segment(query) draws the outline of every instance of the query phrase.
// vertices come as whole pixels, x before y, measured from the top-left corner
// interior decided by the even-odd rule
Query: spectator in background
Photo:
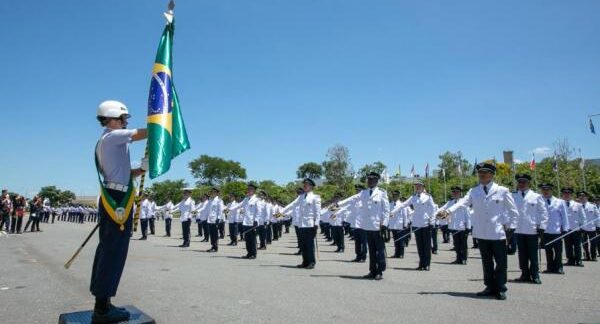
[[[11,200],[10,199],[8,192],[5,188],[0,196],[0,230],[4,229],[5,227],[7,232],[9,231],[10,215],[13,209],[13,205]]]
[[[14,209],[12,215],[10,233],[13,234],[21,234],[21,232],[23,221],[24,213],[27,206],[27,202],[23,196],[17,195],[14,201]]]

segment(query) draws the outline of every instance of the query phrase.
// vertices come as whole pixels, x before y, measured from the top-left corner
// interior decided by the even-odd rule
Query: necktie
[[[370,196],[372,196],[373,190],[374,189],[370,189]]]
[[[307,193],[304,194],[304,199],[308,198],[307,197]]]
[[[551,203],[551,201],[548,197],[547,201],[547,205],[550,205]]]
[[[570,201],[567,201],[567,207],[570,207]]]
[[[484,184],[483,189],[486,195],[488,194],[488,190],[487,185],[486,187]]]
[[[521,192],[523,199],[525,196],[525,192],[523,191]]]

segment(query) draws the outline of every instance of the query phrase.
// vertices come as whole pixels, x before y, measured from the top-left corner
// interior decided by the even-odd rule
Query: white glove
[[[140,167],[143,171],[147,171],[149,168],[149,162],[148,158],[144,158],[141,160],[141,164]]]

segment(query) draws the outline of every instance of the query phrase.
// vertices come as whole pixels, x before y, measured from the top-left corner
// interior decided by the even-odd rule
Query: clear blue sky
[[[392,168],[401,163],[404,174],[408,173],[413,163],[421,174],[426,163],[437,165],[437,155],[447,150],[462,150],[468,160],[500,157],[503,149],[514,149],[517,159],[530,160],[533,149],[551,148],[556,139],[566,137],[588,157],[600,157],[600,137],[589,134],[586,115],[600,112],[600,26],[598,1],[470,1],[244,0],[177,0],[174,76],[193,149],[176,159],[171,172],[159,179],[190,179],[186,162],[203,153],[241,161],[251,179],[271,179],[283,183],[294,179],[297,166],[306,161],[323,161],[327,148],[339,142],[349,147],[355,168],[379,159]],[[162,16],[167,0],[41,1],[0,1],[0,18],[4,26],[0,36],[3,76],[0,80],[2,149],[0,186],[22,193],[37,191],[43,185],[54,184],[77,193],[97,194],[97,182],[93,161],[93,148],[101,130],[95,119],[95,108],[104,99],[124,100],[134,115],[130,126],[144,126],[150,72],[164,20]],[[144,144],[134,145],[132,159],[141,157]]]

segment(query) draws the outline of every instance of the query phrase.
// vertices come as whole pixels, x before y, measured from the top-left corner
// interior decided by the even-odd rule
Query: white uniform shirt
[[[491,183],[487,185],[488,189],[488,194],[486,195],[483,185],[479,185],[469,190],[468,194],[446,210],[453,215],[459,208],[472,206],[472,214],[473,238],[489,240],[501,240],[506,239],[505,226],[515,225],[519,214],[513,198],[507,187],[500,186],[495,183]]]
[[[411,212],[410,207],[406,207],[397,209],[395,207],[402,203],[399,200],[394,203],[394,207],[391,211],[396,211],[390,213],[389,224],[389,229],[396,230],[400,230],[405,229],[408,225],[410,221],[410,216]]]
[[[152,210],[151,212],[152,206],[152,201],[151,203],[148,199],[144,199],[142,202],[141,207],[139,219],[145,219],[143,220],[151,218],[151,216]]]
[[[182,222],[190,220],[193,218],[192,212],[193,212],[195,205],[194,201],[191,197],[187,197],[189,198],[183,200],[174,206],[171,210],[171,212],[173,212],[177,210],[180,212],[180,221]]]
[[[232,212],[238,210],[241,218],[242,216],[242,224],[245,226],[254,226],[254,222],[258,220],[260,211],[260,200],[255,194],[250,197],[246,197],[242,202],[231,209]]]
[[[532,235],[537,234],[537,229],[546,230],[548,219],[548,211],[545,203],[541,195],[530,190],[528,190],[523,194],[520,190],[512,194],[519,213],[519,217],[515,229],[515,233]]]
[[[570,227],[569,226],[567,211],[565,202],[562,200],[555,197],[551,197],[547,198],[543,198],[544,201],[548,210],[548,223],[545,232],[551,234],[560,234],[564,231],[568,231]]]
[[[160,210],[163,214],[165,219],[172,219],[172,210],[174,206],[172,202],[170,200],[168,203],[164,205],[159,207],[157,205],[157,210]]]
[[[399,209],[407,207],[412,205],[414,209],[412,216],[412,226],[417,227],[425,227],[431,225],[435,225],[436,219],[435,213],[436,211],[436,207],[431,196],[425,192],[420,193],[415,193],[408,199],[404,202],[395,205],[395,209]],[[391,211],[395,213],[395,210]]]
[[[467,207],[460,207],[453,213],[448,222],[448,227],[450,230],[461,231],[466,230],[471,228],[471,213]],[[456,204],[459,200],[453,199],[444,204],[441,209],[447,209],[451,207]]]
[[[294,208],[299,207],[298,214],[298,226],[301,228],[308,228],[313,227],[319,224],[321,212],[321,198],[317,195],[312,192],[308,192],[299,196],[291,203],[283,209],[282,213],[286,214],[292,212]]]
[[[572,230],[582,225],[585,221],[585,214],[583,209],[583,205],[573,200],[563,200],[566,208],[568,219],[569,226],[569,230]]]
[[[593,204],[589,202],[588,202],[583,205],[583,208],[585,217],[585,221],[583,226],[582,227],[583,230],[591,232],[595,230],[598,223],[599,215],[598,208]]]
[[[228,216],[227,214],[228,219],[228,223],[231,224],[239,222],[238,218],[239,216],[239,209],[235,209],[235,208],[239,203],[235,201],[231,201],[227,206],[227,208],[229,211]]]
[[[357,218],[360,222],[359,227],[368,231],[379,231],[382,226],[388,226],[390,212],[389,201],[387,196],[387,192],[377,187],[371,189],[369,188],[363,190],[358,194],[338,203],[341,208],[352,204],[356,204],[357,212]],[[360,205],[355,203],[360,200]]]
[[[133,129],[119,129],[115,130],[105,129],[96,152],[99,161],[102,174],[105,182],[111,182],[123,185],[128,185],[131,175],[131,170],[129,149],[129,145],[133,136],[137,134],[137,130]]]
[[[225,207],[223,201],[217,196],[208,200],[205,209],[205,213],[207,222],[211,224],[215,224],[219,221],[224,219],[224,209]]]

